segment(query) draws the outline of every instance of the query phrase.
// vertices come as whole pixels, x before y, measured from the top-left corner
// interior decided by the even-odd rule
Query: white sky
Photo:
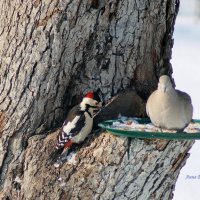
[[[178,17],[175,25],[174,40],[174,44],[172,60],[173,71],[174,71],[173,75],[176,84],[176,88],[186,92],[191,96],[193,104],[194,109],[194,113],[193,118],[200,119],[200,18],[199,21],[196,15],[195,17],[195,12],[198,10],[194,0],[181,0],[181,5]],[[199,157],[200,153],[200,141],[196,141],[194,145],[190,151],[191,154],[180,174],[175,189],[174,196],[173,200],[200,200],[200,161]],[[190,178],[186,178],[189,174]]]

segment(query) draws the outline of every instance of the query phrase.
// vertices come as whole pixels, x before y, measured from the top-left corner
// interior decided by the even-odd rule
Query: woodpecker
[[[175,89],[172,86],[171,80],[170,80],[169,76],[165,75],[164,75],[160,77],[158,85],[158,89],[153,92],[150,96],[147,101],[146,109],[147,113],[151,120],[153,124],[161,128],[171,129],[175,129],[176,130],[181,131],[191,122],[193,113],[193,108],[190,96],[186,93]]]
[[[67,118],[64,122],[62,127],[59,133],[57,138],[56,151],[56,156],[54,152],[55,159],[54,157],[53,160],[57,160],[58,157],[63,154],[71,147],[73,143],[79,143],[85,140],[85,139],[91,131],[93,126],[93,120],[94,112],[99,110],[101,107],[101,101],[97,93],[92,92],[88,92],[82,100],[80,104],[72,108],[69,112],[67,116]]]

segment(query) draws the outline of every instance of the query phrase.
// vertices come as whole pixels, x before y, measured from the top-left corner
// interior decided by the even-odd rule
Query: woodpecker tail
[[[57,163],[57,161],[60,157],[64,149],[64,147],[58,149],[57,148],[50,154],[49,158],[50,164],[54,164],[56,161]]]
[[[68,154],[68,150],[72,145],[73,144],[71,140],[70,140],[64,145],[57,144],[56,148],[50,155],[50,159],[49,157],[50,163],[50,164],[54,164],[56,162],[60,159],[61,159],[61,155],[63,155]]]

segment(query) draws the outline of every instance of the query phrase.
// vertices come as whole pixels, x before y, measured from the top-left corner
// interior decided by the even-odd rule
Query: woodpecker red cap
[[[88,98],[94,99],[94,93],[93,92],[89,92],[84,96]]]

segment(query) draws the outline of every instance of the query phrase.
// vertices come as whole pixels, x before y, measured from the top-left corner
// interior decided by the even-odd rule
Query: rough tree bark
[[[194,142],[130,139],[113,136],[107,133],[100,133],[91,136],[83,146],[78,146],[79,150],[76,157],[77,163],[65,163],[61,168],[57,169],[48,164],[48,156],[54,147],[57,131],[50,134],[44,134],[55,128],[60,126],[67,112],[69,107],[77,103],[81,94],[89,90],[100,88],[105,99],[122,89],[131,88],[142,103],[139,105],[144,112],[144,102],[157,85],[157,80],[160,73],[172,73],[170,62],[173,41],[172,37],[174,24],[179,5],[179,0],[158,0],[154,1],[140,0],[40,0],[0,0],[0,7],[0,100],[0,179],[1,199],[89,199],[170,199],[178,174],[188,155],[188,151]]]

